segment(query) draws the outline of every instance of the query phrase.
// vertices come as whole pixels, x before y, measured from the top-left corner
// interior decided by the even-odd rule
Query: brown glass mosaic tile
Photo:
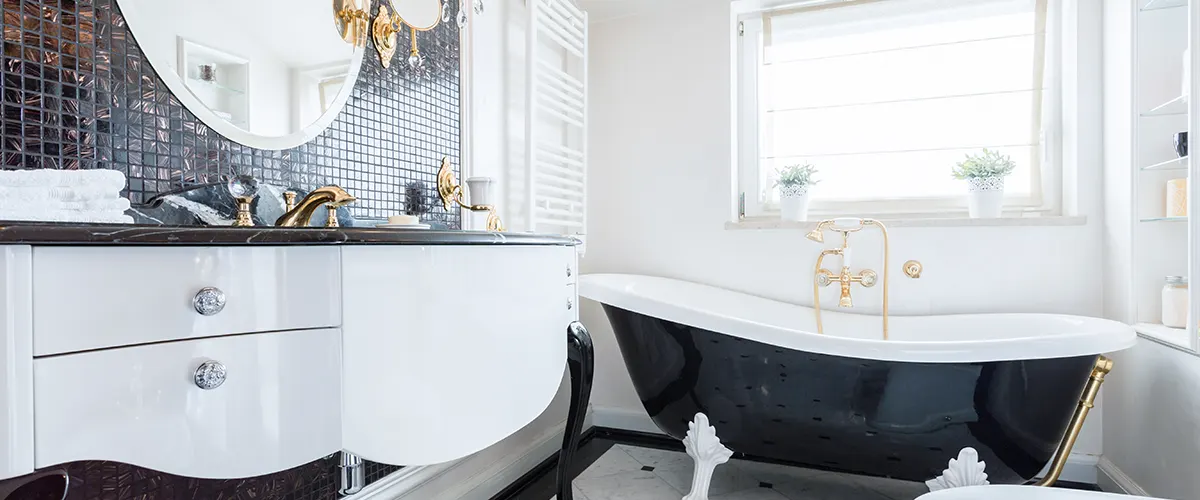
[[[284,151],[258,150],[224,139],[186,110],[157,76],[125,24],[114,0],[3,0],[3,58],[0,62],[0,80],[3,84],[0,114],[0,168],[113,169],[124,171],[130,180],[126,194],[136,204],[158,193],[246,174],[276,185],[306,189],[334,183],[349,189],[360,201],[348,208],[354,217],[378,218],[402,212],[404,185],[411,181],[422,181],[432,191],[441,157],[448,155],[457,166],[460,152],[460,103],[459,34],[453,21],[417,38],[427,62],[419,69],[410,68],[401,57],[385,70],[368,46],[359,79],[345,108],[327,130],[309,143]],[[438,205],[427,218],[459,227],[459,213],[446,211]],[[400,37],[399,55],[407,54],[408,37]]]

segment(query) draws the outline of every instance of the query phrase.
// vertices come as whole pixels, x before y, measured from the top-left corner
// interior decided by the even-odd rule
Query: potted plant
[[[997,218],[1001,216],[1004,194],[1004,179],[1015,169],[1016,163],[1007,155],[984,148],[980,154],[968,154],[965,160],[957,164],[952,171],[953,177],[960,180],[966,180],[968,184],[968,203],[970,218]]]
[[[781,217],[783,220],[806,221],[809,202],[809,192],[811,187],[819,182],[814,176],[818,172],[814,166],[807,164],[787,166],[777,172],[778,176],[775,185],[780,190]]]

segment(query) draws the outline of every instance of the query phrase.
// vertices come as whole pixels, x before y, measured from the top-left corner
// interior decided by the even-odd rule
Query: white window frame
[[[759,201],[758,190],[760,183],[759,148],[760,116],[759,96],[761,92],[758,75],[762,54],[763,16],[770,11],[845,2],[847,0],[783,1],[761,0],[734,1],[734,97],[735,133],[737,137],[737,162],[735,172],[738,183],[739,217],[778,217],[779,206]],[[1005,199],[1004,215],[1018,217],[1063,215],[1063,99],[1064,79],[1063,56],[1066,4],[1071,0],[1049,0],[1046,22],[1048,27],[1045,39],[1045,63],[1042,130],[1039,140],[1041,156],[1034,166],[1032,198],[1019,200]],[[842,201],[814,200],[809,211],[811,217],[856,216],[873,216],[895,218],[937,218],[966,216],[967,209],[964,185],[964,197],[918,198]]]

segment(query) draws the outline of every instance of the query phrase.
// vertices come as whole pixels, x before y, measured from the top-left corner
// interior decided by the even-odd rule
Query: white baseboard
[[[562,420],[551,425],[532,437],[528,436],[530,429],[519,432],[492,448],[459,460],[442,464],[407,467],[372,484],[346,500],[484,500],[490,498],[560,450],[566,422]],[[592,419],[590,414],[585,417],[585,430]]]
[[[596,426],[657,434],[662,434],[661,430],[655,425],[650,417],[642,410],[631,410],[623,408],[601,407],[595,407],[593,417]],[[1098,457],[1081,454],[1071,454],[1065,466],[1060,480],[1091,484],[1096,484],[1099,476],[1097,472]],[[720,435],[719,427],[716,432]]]
[[[1115,492],[1119,492],[1135,496],[1150,496],[1148,492],[1139,485],[1129,476],[1123,471],[1109,460],[1103,456],[1098,460],[1099,478],[1098,484],[1104,491]]]

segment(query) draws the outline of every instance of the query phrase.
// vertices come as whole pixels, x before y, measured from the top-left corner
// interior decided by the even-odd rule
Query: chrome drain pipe
[[[359,456],[342,450],[341,454],[339,494],[343,496],[352,495],[361,491],[365,485],[365,474],[363,461]]]

